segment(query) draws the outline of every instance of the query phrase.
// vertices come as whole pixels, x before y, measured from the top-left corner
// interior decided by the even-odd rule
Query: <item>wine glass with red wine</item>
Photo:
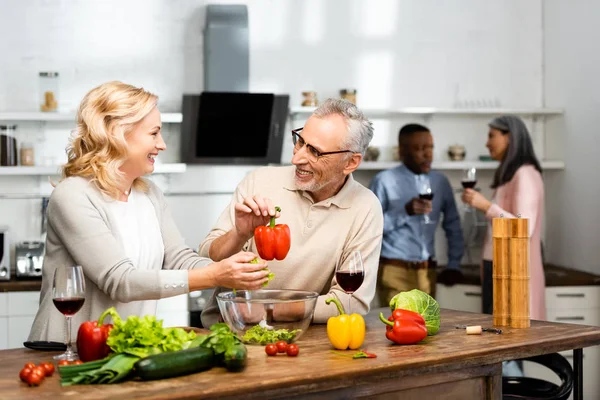
[[[67,332],[66,344],[67,348],[65,353],[55,356],[53,359],[73,361],[77,359],[78,355],[71,345],[71,318],[80,310],[84,303],[85,299],[85,282],[82,267],[77,265],[72,266],[59,267],[55,270],[53,284],[53,302],[56,307],[66,318]]]
[[[348,299],[348,307],[347,314],[351,315],[351,301],[352,295],[362,284],[364,280],[364,269],[362,257],[360,251],[353,251],[350,256],[345,262],[340,264],[336,270],[336,280],[339,285],[344,291],[345,293],[349,294]]]
[[[431,187],[430,178],[426,175],[422,174],[418,176],[418,182],[419,198],[426,200],[433,201],[434,195]],[[435,221],[431,220],[428,214],[424,214],[424,224],[433,224]]]
[[[475,188],[477,181],[476,168],[472,167],[471,168],[465,169],[463,172],[461,183],[464,189],[475,189]],[[473,209],[467,204],[465,204],[464,211],[469,211]]]

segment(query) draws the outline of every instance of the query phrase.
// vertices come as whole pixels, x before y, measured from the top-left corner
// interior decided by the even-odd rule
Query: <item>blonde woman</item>
[[[154,171],[155,158],[167,147],[161,135],[161,119],[156,96],[142,89],[119,82],[108,82],[90,91],[82,100],[77,117],[77,127],[67,151],[68,159],[62,170],[63,177],[53,190],[47,210],[48,226],[39,309],[28,339],[64,342],[64,319],[52,303],[52,283],[55,269],[70,265],[81,265],[85,276],[86,289],[84,306],[73,318],[73,331],[84,321],[96,319],[107,308],[115,306],[121,316],[156,314],[156,300],[210,287],[221,286],[253,290],[259,288],[266,280],[265,264],[249,264],[255,255],[249,252],[239,252],[219,262],[200,256],[187,246],[176,227],[162,193],[155,185],[141,177]]]

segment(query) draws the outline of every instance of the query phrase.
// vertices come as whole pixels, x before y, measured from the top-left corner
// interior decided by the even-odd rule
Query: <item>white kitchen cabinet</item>
[[[9,328],[8,337],[8,348],[19,348],[23,347],[23,342],[27,341],[35,316],[34,314],[30,316],[12,316],[8,318],[8,324]]]
[[[8,319],[9,318],[0,316],[0,350],[9,348],[8,347]]]
[[[156,315],[157,319],[163,319],[163,327],[189,326],[188,293],[176,296],[158,300]]]
[[[8,331],[6,348],[17,348],[22,347],[28,336],[36,314],[39,307],[39,292],[7,292],[7,325]]]
[[[476,285],[471,285],[459,284],[451,286],[447,286],[442,284],[436,284],[436,299],[442,308],[451,309],[461,311],[480,313],[482,308],[481,291],[481,287]]]

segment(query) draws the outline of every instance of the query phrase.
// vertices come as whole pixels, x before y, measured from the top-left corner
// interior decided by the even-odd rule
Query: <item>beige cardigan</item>
[[[54,271],[58,267],[77,264],[83,267],[86,285],[85,302],[81,310],[72,319],[72,340],[75,340],[79,325],[86,320],[96,320],[105,309],[114,306],[119,310],[119,304],[133,302],[143,302],[188,293],[187,270],[208,265],[212,260],[200,256],[186,245],[174,223],[163,195],[159,188],[151,182],[147,195],[154,206],[160,227],[164,245],[164,257],[162,270],[137,269],[126,256],[123,246],[113,235],[114,222],[106,206],[111,200],[86,179],[79,177],[70,177],[58,184],[51,195],[47,211],[48,225],[39,309],[34,321],[28,340],[45,340],[63,342],[65,329],[64,316],[58,312],[52,301],[52,283]]]

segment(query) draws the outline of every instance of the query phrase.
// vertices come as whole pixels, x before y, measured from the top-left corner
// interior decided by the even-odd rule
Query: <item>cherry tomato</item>
[[[58,363],[59,366],[63,366],[70,365],[70,361],[66,360],[60,360]]]
[[[43,375],[37,374],[39,373],[32,372],[27,378],[26,382],[31,386],[37,386],[42,382],[44,378]]]
[[[297,356],[299,352],[299,348],[298,345],[294,344],[290,344],[287,348],[287,355],[293,357]]]
[[[39,365],[42,366],[45,370],[45,376],[47,377],[52,376],[55,370],[55,368],[53,364],[49,362],[43,362]]]
[[[280,340],[282,341],[279,341],[275,344],[277,348],[278,353],[284,353],[287,351],[288,345],[286,341]]]
[[[37,365],[32,371],[32,375],[33,373],[37,373],[39,374],[43,377],[47,376],[46,375],[46,371],[44,367],[40,365]]]
[[[32,370],[32,368],[25,367],[20,371],[19,375],[20,379],[24,382],[27,382],[27,377],[31,374]]]
[[[276,356],[276,355],[278,351],[277,346],[274,344],[268,344],[267,346],[266,344],[265,350],[266,354],[270,356]]]
[[[71,365],[80,365],[84,363],[80,360],[76,360],[72,362]]]
[[[29,362],[25,364],[24,368],[28,368],[32,369],[36,367],[36,365],[34,364],[35,363]]]

